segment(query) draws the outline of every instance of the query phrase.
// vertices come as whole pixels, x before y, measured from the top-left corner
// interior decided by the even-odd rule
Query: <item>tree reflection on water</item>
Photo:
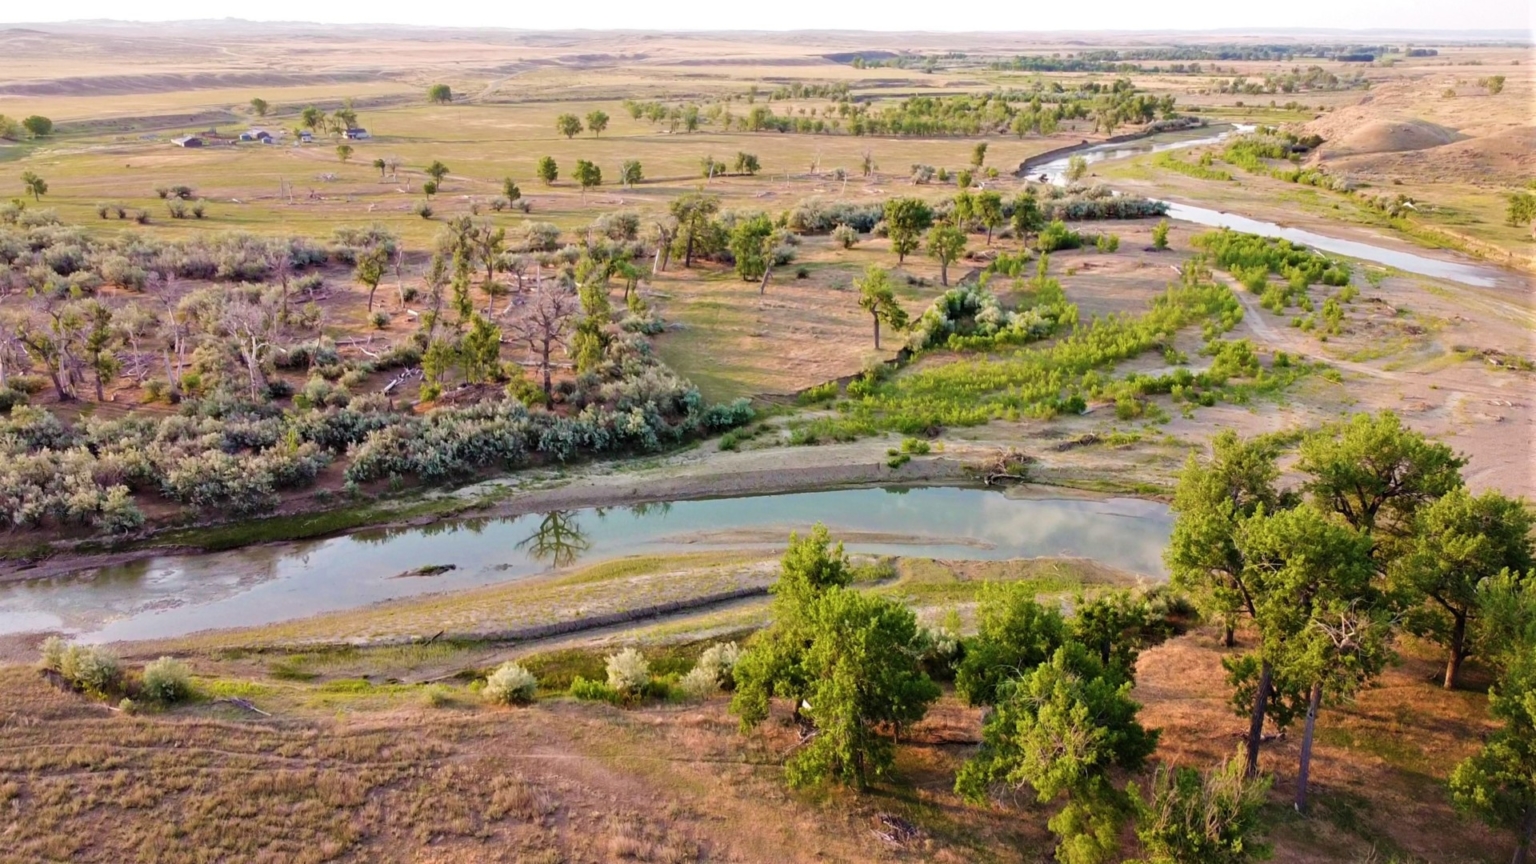
[[[534,533],[517,544],[516,548],[523,551],[535,560],[546,562],[557,568],[567,566],[575,562],[581,554],[590,549],[591,541],[581,529],[576,515],[570,511],[559,510],[546,513]]]

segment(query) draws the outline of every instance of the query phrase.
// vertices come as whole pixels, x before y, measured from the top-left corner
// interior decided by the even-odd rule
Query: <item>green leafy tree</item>
[[[1379,555],[1390,554],[1396,545],[1392,542],[1411,533],[1416,509],[1463,485],[1459,472],[1466,462],[1447,446],[1406,428],[1395,413],[1386,411],[1375,414],[1357,414],[1341,425],[1309,436],[1301,445],[1298,469],[1310,475],[1302,487],[1323,507],[1341,516],[1350,525],[1377,535]]]
[[[599,137],[602,132],[607,128],[610,118],[606,113],[600,110],[593,110],[586,115],[586,124],[588,129],[593,133],[594,137]]]
[[[806,715],[816,727],[816,736],[785,765],[786,778],[791,786],[806,786],[829,780],[863,788],[869,780],[885,777],[894,764],[894,736],[923,718],[929,705],[939,697],[940,689],[919,667],[920,632],[913,612],[897,602],[837,586],[824,593],[810,609],[809,626],[812,636],[801,665],[808,679]]]
[[[1110,669],[1117,669],[1128,678],[1133,675],[1139,653],[1155,623],[1149,604],[1126,590],[1106,592],[1090,599],[1079,595],[1074,603],[1075,613],[1068,623],[1070,637],[1098,655],[1102,665]]]
[[[610,341],[606,328],[611,320],[611,305],[608,295],[606,278],[593,272],[590,259],[584,259],[589,266],[581,269],[586,271],[577,290],[582,313],[574,329],[571,340],[571,346],[578,373],[592,371],[601,363]]]
[[[22,120],[22,125],[33,138],[44,138],[52,133],[54,126],[52,119],[38,115],[32,115]]]
[[[1344,524],[1309,503],[1271,514],[1260,511],[1239,526],[1236,544],[1246,563],[1248,584],[1254,587],[1256,603],[1255,621],[1262,635],[1262,657],[1277,668],[1277,679],[1307,688],[1307,706],[1296,793],[1296,810],[1305,811],[1315,721],[1325,695],[1334,703],[1350,697],[1383,669],[1390,658],[1390,611],[1373,585],[1372,536]]]
[[[737,152],[734,164],[734,172],[738,174],[751,175],[755,175],[760,169],[760,163],[757,156],[754,154],[743,152]]]
[[[981,222],[986,231],[986,242],[990,246],[994,230],[1004,223],[1004,210],[1000,194],[992,190],[985,190],[976,195],[975,204],[975,212],[977,220]]]
[[[898,254],[898,263],[904,263],[905,257],[918,249],[922,235],[933,223],[933,211],[926,202],[917,198],[893,198],[886,202],[884,210],[886,225],[892,248]]]
[[[1045,227],[1045,219],[1032,188],[1015,198],[1012,218],[1012,226],[1016,235],[1027,245],[1029,238],[1036,234]]]
[[[1524,572],[1534,566],[1531,535],[1533,516],[1522,502],[1491,491],[1475,497],[1460,487],[1421,509],[1404,555],[1393,561],[1390,570],[1391,585],[1409,598],[1428,598],[1408,619],[1410,629],[1443,645],[1449,652],[1442,685],[1448,690],[1456,687],[1463,660],[1480,652],[1477,639],[1482,586],[1505,571]]]
[[[87,366],[93,373],[97,402],[104,401],[105,382],[116,375],[122,365],[114,352],[118,339],[117,331],[113,326],[114,317],[111,308],[97,300],[92,299],[82,302],[80,309],[74,311],[80,321],[84,337],[82,346]]]
[[[478,314],[473,314],[468,334],[463,337],[459,358],[465,381],[471,383],[479,383],[492,377],[498,372],[501,334],[492,322]]]
[[[1192,453],[1179,476],[1172,507],[1176,517],[1165,558],[1173,587],[1190,595],[1203,614],[1225,624],[1227,647],[1234,645],[1234,629],[1241,617],[1257,618],[1258,589],[1236,536],[1240,525],[1262,511],[1273,512],[1291,503],[1274,488],[1278,473],[1276,448],[1265,440],[1243,441],[1232,430],[1222,430],[1212,442],[1213,458],[1204,463]],[[1250,656],[1228,670],[1234,677],[1253,680],[1251,720],[1246,746],[1248,773],[1256,775],[1264,722],[1269,711],[1274,674],[1271,659]]]
[[[1505,574],[1483,586],[1488,605],[1486,615],[1506,628],[1497,652],[1500,674],[1489,696],[1489,713],[1504,725],[1485,739],[1481,750],[1458,765],[1450,777],[1450,789],[1456,805],[1479,816],[1490,825],[1516,832],[1516,848],[1512,860],[1516,864],[1526,864],[1536,843],[1536,574]]]
[[[1518,227],[1530,224],[1536,219],[1536,195],[1531,192],[1520,190],[1511,195],[1507,206],[1506,219],[1509,225]]]
[[[620,180],[623,186],[631,188],[643,181],[643,172],[641,164],[638,160],[625,160],[621,166]]]
[[[1170,228],[1170,224],[1167,219],[1162,219],[1152,230],[1153,248],[1160,250],[1168,249],[1168,239]]]
[[[1050,820],[1049,827],[1060,839],[1056,857],[1067,864],[1097,864],[1111,860],[1116,844],[1124,797],[1109,784],[1110,769],[1137,770],[1155,749],[1158,733],[1143,728],[1136,718],[1141,707],[1130,698],[1132,683],[1113,670],[1105,670],[1094,655],[1080,645],[1069,642],[1055,650],[1048,661],[1000,687],[997,705],[984,722],[982,743],[977,755],[962,766],[956,780],[956,793],[973,802],[985,801],[990,787],[998,783],[1014,789],[1031,788],[1041,804],[1065,797],[1068,804]]]
[[[1193,768],[1158,766],[1145,799],[1133,784],[1130,790],[1136,821],[1136,833],[1146,855],[1134,864],[1242,864],[1267,858],[1268,849],[1262,841],[1264,823],[1261,814],[1271,783],[1270,779],[1248,777],[1240,755],[1203,775]]]
[[[578,159],[572,176],[580,186],[584,199],[585,192],[590,188],[600,186],[602,182],[601,169],[594,162]]]
[[[305,107],[301,112],[300,117],[300,122],[302,127],[313,132],[317,131],[325,125],[326,117],[326,113],[314,105]]]
[[[25,171],[21,176],[21,181],[25,192],[32,195],[35,201],[40,201],[40,198],[48,192],[48,185],[45,180],[32,171]]]
[[[503,195],[509,203],[519,200],[522,196],[520,189],[511,177],[504,177],[502,183],[502,189]]]
[[[972,706],[996,705],[1004,681],[1025,675],[1052,657],[1065,641],[1066,627],[1060,613],[1037,603],[1032,586],[1024,582],[987,582],[982,584],[977,610],[978,634],[966,643],[963,657],[956,671],[956,691]]]
[[[368,249],[357,256],[354,275],[357,281],[368,288],[368,312],[372,313],[376,290],[385,274],[388,258],[388,251],[380,246]]]
[[[712,221],[719,210],[720,203],[717,197],[700,193],[690,193],[672,201],[669,205],[670,212],[678,224],[679,235],[684,242],[685,258],[685,268],[690,268],[697,238]]]
[[[559,133],[570,139],[583,131],[582,121],[576,115],[568,113],[563,113],[556,118],[556,128]]]
[[[1074,183],[1079,181],[1086,175],[1088,164],[1084,156],[1077,154],[1073,154],[1069,158],[1067,167],[1065,171],[1065,176],[1068,181]]]
[[[970,163],[973,168],[979,170],[984,165],[988,148],[987,142],[983,141],[974,145],[971,156]]]
[[[909,316],[896,299],[887,271],[874,265],[870,265],[861,279],[855,281],[860,294],[859,301],[860,308],[871,314],[873,320],[875,349],[880,349],[881,322],[886,323],[891,329],[899,331],[907,326]]]
[[[951,224],[942,222],[935,225],[927,234],[927,252],[940,263],[941,271],[941,285],[948,287],[948,268],[951,263],[962,256],[965,251],[966,239],[963,231]]]
[[[269,103],[261,98],[257,97],[251,99],[249,104],[253,112],[259,117],[266,117],[270,109]]]
[[[343,143],[337,146],[336,150],[338,158],[342,163],[346,163],[354,154],[355,150],[351,145]]]
[[[771,219],[766,214],[757,214],[750,218],[738,220],[730,234],[729,248],[735,260],[735,269],[744,281],[755,281],[763,278],[768,268],[771,251],[768,247],[774,235],[774,227]]]
[[[381,180],[385,177],[386,172],[388,168],[388,164],[384,158],[380,157],[374,159],[370,165],[379,171]]]
[[[537,166],[537,175],[542,182],[547,186],[553,185],[559,176],[557,164],[552,156],[544,156],[540,160]]]
[[[448,104],[452,102],[453,96],[450,86],[445,84],[434,84],[429,87],[427,91],[427,99],[429,103],[436,104]]]
[[[753,638],[733,670],[736,686],[730,709],[739,716],[742,730],[747,731],[767,719],[772,697],[788,698],[797,717],[811,684],[804,665],[805,653],[814,636],[812,610],[819,597],[830,591],[851,584],[852,572],[841,543],[834,545],[825,526],[818,523],[805,538],[792,533],[780,567],[780,574],[772,586],[772,624]]]
[[[434,160],[431,164],[423,170],[440,188],[450,169],[444,163],[439,160]]]

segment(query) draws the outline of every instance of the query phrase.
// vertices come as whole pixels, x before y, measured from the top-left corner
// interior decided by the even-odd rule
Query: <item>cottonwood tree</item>
[[[23,313],[13,324],[13,334],[29,358],[43,367],[53,385],[57,399],[62,402],[76,398],[73,383],[68,370],[70,365],[69,341],[71,334],[61,309],[45,307],[40,315],[36,313]]]
[[[53,121],[45,116],[33,115],[22,120],[22,126],[35,138],[43,138],[52,133],[54,126]],[[1502,75],[1500,81],[1502,87]]]
[[[249,104],[253,112],[259,117],[266,117],[269,111],[270,107],[268,102],[261,98],[257,97],[251,99]]]
[[[1522,578],[1510,572],[1484,585],[1487,616],[1505,628],[1498,652],[1499,677],[1490,691],[1489,713],[1504,724],[1499,730],[1486,737],[1480,750],[1457,766],[1450,778],[1450,788],[1456,805],[1479,816],[1490,825],[1514,831],[1517,845],[1512,858],[1513,864],[1525,864],[1534,857],[1531,852],[1536,845],[1536,572]]]
[[[339,161],[346,163],[355,152],[355,148],[348,144],[339,144],[336,149]]]
[[[607,128],[610,119],[608,115],[601,110],[593,110],[586,115],[586,120],[587,128],[593,133],[594,137],[599,137],[601,133]]]
[[[677,222],[679,231],[684,243],[685,269],[690,268],[696,241],[700,233],[713,219],[719,210],[720,202],[718,197],[696,193],[690,193],[672,201],[669,205],[670,213]]]
[[[453,96],[450,86],[445,84],[434,84],[429,87],[427,93],[427,98],[430,103],[435,104],[448,104],[453,100]]]
[[[1029,238],[1043,229],[1046,223],[1033,190],[1031,187],[1015,198],[1011,220],[1014,232],[1027,246]]]
[[[872,315],[875,349],[880,349],[881,323],[885,323],[893,330],[899,331],[907,326],[908,315],[896,299],[888,274],[884,269],[871,264],[861,279],[855,280],[859,293],[859,307]]]
[[[547,405],[552,405],[552,356],[554,348],[566,348],[566,334],[571,319],[579,309],[579,301],[574,291],[560,279],[538,279],[530,296],[508,327],[511,336],[527,345],[535,354]]]
[[[381,180],[384,179],[388,164],[384,158],[378,157],[373,160],[371,165],[379,171]]]
[[[219,328],[232,342],[246,368],[250,399],[259,400],[266,387],[264,366],[276,343],[280,322],[280,301],[275,291],[262,290],[254,292],[231,294],[219,307]]]
[[[1001,687],[1005,681],[1024,675],[1051,658],[1066,639],[1066,626],[1060,612],[1037,603],[1033,588],[1024,582],[987,582],[982,584],[977,614],[978,635],[966,642],[964,655],[956,669],[956,690],[969,705],[990,706],[997,703]]]
[[[730,710],[739,716],[742,732],[748,731],[767,719],[773,697],[788,699],[795,718],[799,718],[811,682],[804,664],[806,650],[813,638],[812,611],[816,602],[827,592],[850,585],[853,575],[841,543],[833,544],[825,526],[818,523],[807,536],[792,534],[780,564],[780,574],[769,590],[773,596],[770,626],[753,637],[733,671],[736,683]]]
[[[1456,687],[1463,660],[1482,651],[1477,639],[1483,587],[1504,572],[1522,573],[1534,567],[1531,531],[1534,517],[1522,502],[1491,491],[1476,497],[1459,487],[1418,511],[1415,527],[1404,555],[1392,562],[1389,572],[1391,586],[1409,597],[1427,597],[1427,602],[1410,612],[1408,628],[1443,645],[1449,652],[1442,684],[1448,690]]]
[[[302,127],[313,132],[317,131],[325,126],[326,116],[325,112],[315,106],[311,105],[306,107],[301,111],[300,120]]]
[[[1295,803],[1297,811],[1305,810],[1315,720],[1325,694],[1334,702],[1347,698],[1382,671],[1390,656],[1391,623],[1385,601],[1373,584],[1375,573],[1371,558],[1372,538],[1308,504],[1270,514],[1260,511],[1240,524],[1235,541],[1245,561],[1247,582],[1255,592],[1255,622],[1263,637],[1262,657],[1276,667],[1280,678],[1306,688],[1307,704]]]
[[[631,188],[643,181],[643,173],[641,163],[637,160],[627,160],[622,163],[620,177],[621,184],[627,188]]]
[[[927,237],[927,249],[929,254],[939,262],[941,269],[941,285],[948,287],[948,265],[963,255],[965,251],[966,239],[963,231],[949,223],[941,222],[931,229]]]
[[[801,665],[808,679],[805,715],[816,728],[815,737],[786,763],[785,774],[790,786],[809,786],[829,779],[862,790],[871,779],[884,778],[894,765],[894,739],[924,716],[930,704],[940,696],[940,688],[920,669],[918,646],[921,636],[914,613],[901,603],[842,587],[834,587],[817,599],[808,612],[810,638]]]
[[[1125,805],[1124,794],[1112,787],[1107,776],[1112,769],[1137,770],[1154,751],[1159,733],[1145,729],[1136,719],[1140,706],[1130,698],[1132,682],[1114,670],[1105,669],[1095,656],[1080,644],[1069,642],[1055,650],[1047,662],[1000,686],[997,705],[984,722],[982,746],[958,773],[955,788],[962,797],[974,802],[984,802],[995,783],[1014,789],[1031,788],[1042,805],[1065,797],[1066,804],[1047,824],[1060,839],[1055,855],[1065,864],[1101,864],[1110,860],[1116,848]]]
[[[582,132],[583,128],[580,118],[573,114],[567,113],[563,113],[556,118],[556,128],[559,133],[564,135],[569,139]]]
[[[31,170],[23,172],[21,176],[21,182],[26,193],[32,195],[35,201],[39,201],[42,196],[48,192],[48,185],[46,181]]]
[[[586,160],[578,160],[573,173],[573,178],[580,185],[583,201],[587,190],[601,185],[602,181],[601,169],[593,162]]]
[[[1002,200],[999,192],[989,190],[985,190],[976,195],[975,212],[977,220],[981,222],[986,232],[986,238],[987,246],[991,244],[994,230],[1004,223],[1004,214]]]
[[[441,188],[442,183],[445,178],[449,174],[450,170],[444,163],[439,160],[434,160],[431,164],[424,169],[424,173],[428,175],[437,188]]]
[[[1238,527],[1260,512],[1274,512],[1292,503],[1276,489],[1278,450],[1265,440],[1242,441],[1232,430],[1222,430],[1212,442],[1212,458],[1204,463],[1192,453],[1180,474],[1172,506],[1176,518],[1165,557],[1173,586],[1189,594],[1204,614],[1224,624],[1226,646],[1233,646],[1235,628],[1241,617],[1256,618],[1259,597],[1237,537]],[[1246,748],[1246,763],[1249,776],[1257,774],[1259,748],[1273,688],[1273,662],[1267,657],[1258,660]]]
[[[1086,175],[1088,164],[1085,157],[1076,153],[1069,157],[1067,167],[1065,171],[1065,177],[1070,182],[1076,182],[1082,179]]]
[[[498,373],[501,333],[490,320],[477,314],[472,317],[470,329],[463,338],[458,353],[458,358],[465,381],[472,384],[490,379]]]
[[[979,170],[984,164],[987,152],[988,146],[987,142],[982,141],[973,146],[970,162],[971,167]]]
[[[385,273],[388,259],[388,250],[382,247],[375,247],[363,251],[357,257],[354,274],[357,281],[368,288],[368,296],[367,311],[371,314],[373,309],[375,293]]]
[[[515,202],[521,198],[522,194],[518,186],[511,177],[504,177],[502,183],[503,195],[509,203]]]
[[[97,299],[90,299],[81,302],[73,312],[79,318],[83,332],[82,351],[87,365],[93,373],[97,402],[104,401],[105,382],[115,376],[121,368],[121,364],[114,351],[118,335],[113,326],[114,316],[111,309]]]
[[[739,220],[731,231],[729,247],[735,260],[735,269],[744,282],[762,279],[767,272],[770,262],[771,250],[767,248],[774,235],[774,223],[764,214],[757,214],[749,218]]]
[[[917,198],[893,198],[886,202],[884,210],[886,225],[892,248],[898,254],[898,264],[904,263],[905,257],[918,249],[922,235],[933,223],[933,212],[927,203]]]
[[[737,152],[734,163],[734,173],[748,175],[748,176],[755,175],[760,169],[760,163],[757,156],[754,154],[743,152]]]
[[[538,163],[536,171],[538,177],[546,186],[553,185],[558,178],[559,173],[556,161],[550,156],[543,156]]]

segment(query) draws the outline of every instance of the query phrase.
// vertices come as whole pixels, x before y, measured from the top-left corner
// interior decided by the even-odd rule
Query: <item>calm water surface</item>
[[[823,521],[853,552],[986,560],[1053,555],[1081,556],[1152,577],[1164,576],[1160,555],[1171,530],[1171,516],[1163,504],[1132,499],[1093,500],[1007,497],[997,491],[954,488],[922,488],[903,490],[866,489],[678,502],[621,509],[585,509],[498,519],[446,522],[424,528],[368,532],[325,540],[266,546],[200,555],[158,557],[81,576],[0,586],[0,634],[60,629],[87,641],[162,638],[213,628],[260,625],[402,597],[500,583],[575,564],[634,554],[781,545],[789,533]],[[417,568],[452,564],[456,569],[438,576],[401,576]]]

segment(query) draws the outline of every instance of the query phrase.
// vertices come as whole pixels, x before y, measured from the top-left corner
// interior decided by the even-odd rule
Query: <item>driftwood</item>
[[[212,704],[228,704],[256,714],[265,717],[271,717],[271,714],[258,708],[252,703],[246,699],[235,697],[215,699]]]
[[[999,485],[1006,482],[1029,483],[1028,466],[1037,460],[1011,447],[999,451],[976,469],[986,486]]]

